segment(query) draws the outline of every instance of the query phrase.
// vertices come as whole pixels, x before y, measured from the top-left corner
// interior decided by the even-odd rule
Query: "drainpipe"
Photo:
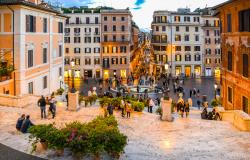
[[[12,57],[14,72],[13,70],[13,74],[14,78],[13,76],[14,86],[14,96],[16,96],[16,84],[15,69],[15,59],[14,48],[15,50],[14,43],[14,37],[15,39],[14,31],[15,27],[14,29],[15,25],[14,24],[14,19],[15,13],[14,15],[14,10],[7,5],[7,6],[12,12],[12,33],[13,31],[12,38],[13,39],[12,42],[13,50],[12,55],[13,53]]]

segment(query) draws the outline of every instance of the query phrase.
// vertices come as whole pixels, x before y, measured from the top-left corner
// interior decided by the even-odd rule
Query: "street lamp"
[[[59,77],[60,83],[60,90],[61,88],[62,80],[62,76]]]
[[[214,96],[216,100],[216,92],[218,87],[217,84],[214,84],[214,90],[215,88],[214,92]]]
[[[71,61],[72,75],[72,84],[71,93],[75,93],[76,89],[75,91],[74,82],[74,71],[75,61],[73,60]]]

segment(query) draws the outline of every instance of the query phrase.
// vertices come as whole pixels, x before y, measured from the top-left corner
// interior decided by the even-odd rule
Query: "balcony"
[[[0,62],[0,82],[6,81],[11,79],[11,75],[14,70],[13,66],[11,65],[7,65],[7,62]]]
[[[201,25],[203,26],[201,27],[218,27],[219,29],[219,26],[217,25],[206,23]]]
[[[87,35],[91,35],[91,32],[86,32],[83,34]]]
[[[66,34],[66,31],[64,36],[70,36],[70,33],[68,31]]]
[[[74,33],[74,36],[80,36],[80,33]]]
[[[100,35],[100,32],[94,32],[94,35]]]

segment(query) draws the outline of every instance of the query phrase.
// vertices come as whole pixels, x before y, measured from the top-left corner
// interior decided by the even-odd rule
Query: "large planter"
[[[48,148],[48,146],[47,142],[40,142],[36,144],[36,146],[35,151],[39,153],[45,152]]]
[[[59,156],[63,156],[64,152],[64,149],[57,149],[56,151],[56,155]]]

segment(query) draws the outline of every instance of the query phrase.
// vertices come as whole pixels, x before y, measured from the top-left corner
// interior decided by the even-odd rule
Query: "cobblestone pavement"
[[[122,119],[120,111],[115,111],[114,113],[118,121],[120,130],[126,135],[128,136],[128,144],[125,149],[125,153],[121,156],[120,160],[164,160],[168,159],[173,160],[205,159],[228,160],[250,160],[250,132],[241,132],[234,128],[230,123],[221,121],[209,121],[200,119],[200,111],[192,110],[189,118],[181,118],[176,114],[174,114],[175,118],[174,122],[164,122],[159,120],[159,116],[155,114],[133,112],[131,119],[123,118]],[[53,119],[40,120],[40,110],[36,105],[32,105],[26,108],[21,109],[9,107],[0,107],[0,143],[6,145],[23,152],[29,153],[31,147],[28,141],[28,135],[18,134],[15,130],[16,119],[23,113],[30,114],[31,116],[31,120],[36,124],[50,123],[55,122],[58,127],[69,122],[78,120],[84,122],[89,121],[99,115],[103,114],[103,112],[99,107],[95,106],[85,108],[81,108],[78,112],[70,112],[65,110],[64,103],[57,103],[57,117]],[[43,158],[52,159],[69,160],[73,159],[70,155],[66,154],[62,157],[56,157],[52,151],[48,151],[43,153],[36,153],[35,155]]]

